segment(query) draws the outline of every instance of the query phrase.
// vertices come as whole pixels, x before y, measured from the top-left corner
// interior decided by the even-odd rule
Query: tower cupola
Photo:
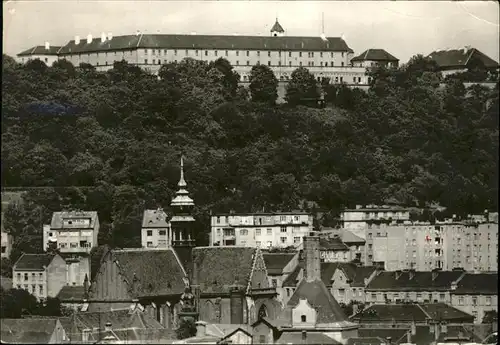
[[[271,36],[275,37],[279,37],[284,36],[285,31],[278,21],[278,18],[276,18],[276,21],[270,31],[271,32]]]

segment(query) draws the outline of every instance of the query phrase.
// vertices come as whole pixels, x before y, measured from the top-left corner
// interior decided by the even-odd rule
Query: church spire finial
[[[180,166],[181,164],[180,179],[178,185],[180,187],[186,187],[187,185],[187,184],[184,178],[183,163],[183,155],[181,155],[181,159]]]

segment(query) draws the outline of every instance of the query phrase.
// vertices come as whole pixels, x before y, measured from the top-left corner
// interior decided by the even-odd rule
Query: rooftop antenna
[[[322,32],[321,32],[323,36],[325,34],[324,23],[324,12],[322,12]]]

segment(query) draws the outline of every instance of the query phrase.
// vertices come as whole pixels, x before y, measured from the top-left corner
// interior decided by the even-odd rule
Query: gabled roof
[[[185,272],[180,262],[172,249],[157,250],[141,249],[133,250],[128,249],[124,250],[111,250],[112,260],[115,261],[120,269],[121,274],[126,278],[129,288],[133,290],[134,276],[137,283],[137,292],[139,297],[182,294],[185,288],[184,279],[186,276]]]
[[[487,68],[498,68],[498,63],[483,53],[478,50],[474,48],[464,48],[462,49],[455,49],[447,50],[435,51],[428,55],[428,57],[436,62],[438,66],[442,68],[459,67],[466,67],[468,63],[473,58],[477,59],[483,63]]]
[[[75,314],[76,319],[73,319],[73,327],[76,327],[80,332],[84,329],[102,328],[107,323],[111,323],[113,330],[120,330],[136,328],[151,329],[163,329],[164,327],[154,318],[147,313],[139,311],[136,307],[133,311],[129,309],[101,312],[81,312]]]
[[[300,262],[299,263],[292,273],[291,273],[287,276],[283,282],[282,286],[285,287],[291,287],[295,288],[299,282],[299,277],[300,273],[303,269],[303,264],[304,263]]]
[[[166,228],[170,227],[169,216],[161,209],[156,209],[152,210],[144,210],[143,217],[142,228]]]
[[[286,307],[295,307],[301,299],[306,299],[309,304],[310,305],[317,310],[317,323],[325,324],[346,321],[347,319],[342,309],[338,303],[322,281],[320,280],[307,281],[306,279],[303,279],[288,302]]]
[[[44,271],[47,266],[49,266],[52,261],[56,255],[50,254],[25,254],[20,257],[14,265],[14,270],[27,271]]]
[[[263,253],[263,255],[267,270],[269,275],[280,275],[284,273],[283,270],[294,257],[299,254],[295,253]]]
[[[433,280],[433,272],[413,272],[413,278],[409,271],[391,272],[382,271],[366,286],[366,290],[409,291],[415,291],[419,290],[426,291],[447,291],[451,289],[451,284],[464,274],[462,271],[439,271],[437,275]]]
[[[400,60],[395,57],[383,49],[368,49],[359,55],[351,59],[351,61],[382,61],[397,62]]]
[[[341,344],[341,343],[333,339],[322,333],[316,332],[307,332],[305,340],[303,340],[302,336],[302,332],[298,331],[294,332],[290,331],[284,331],[281,335],[276,344]]]
[[[369,322],[373,323],[398,322],[409,322],[413,321],[418,322],[425,322],[431,320],[453,322],[459,322],[468,321],[473,322],[473,316],[450,306],[444,303],[420,304],[402,304],[372,305],[356,314],[350,318],[359,321],[359,323]]]
[[[22,52],[16,55],[19,57],[22,56],[43,55],[57,55],[59,51],[62,47],[60,46],[50,46],[48,50],[43,46],[36,46]]]
[[[2,318],[0,321],[0,341],[7,343],[32,343],[37,344],[48,343],[58,323],[58,318],[49,319],[43,318],[37,319],[33,318],[23,319],[6,319]]]
[[[353,263],[336,263],[337,267],[334,269],[339,269],[343,272],[346,277],[350,282],[349,284],[353,287],[365,287],[365,279],[369,278],[376,269],[376,266],[359,266]],[[321,268],[323,272],[323,263]]]
[[[274,25],[273,26],[270,31],[272,32],[276,32],[283,33],[285,32],[283,28],[280,24],[276,18],[276,21]]]
[[[73,228],[80,229],[84,228],[93,229],[97,220],[98,216],[97,211],[64,211],[60,212],[53,212],[50,228],[53,229]],[[90,219],[90,225],[88,226],[81,225],[67,226],[63,226],[63,219],[80,219],[82,218],[86,218]]]
[[[228,293],[231,285],[235,284],[245,288],[249,285],[251,273],[253,269],[254,259],[258,249],[246,247],[234,247],[198,247],[193,249],[193,263],[195,270],[193,279],[195,284],[199,284],[201,293]]]
[[[343,39],[339,37],[329,37],[324,40],[319,37],[294,37],[290,36],[284,37],[250,36],[210,35],[155,34],[142,34],[138,35],[113,36],[113,39],[101,42],[100,38],[95,39],[89,44],[86,39],[82,39],[78,45],[72,40],[62,47],[59,54],[72,54],[119,50],[146,49],[196,49],[219,50],[297,50],[306,51],[310,50],[319,51],[342,51],[347,52],[351,50]]]
[[[498,273],[466,273],[463,278],[459,281],[457,285],[457,289],[452,292],[455,294],[491,294],[495,295],[498,294]]]
[[[332,237],[334,238],[320,238],[320,250],[325,251],[349,251],[349,247],[343,243],[341,239],[337,237]]]
[[[341,229],[340,234],[342,242],[343,242],[348,245],[351,244],[355,244],[357,243],[362,244],[366,243],[366,240],[363,238],[356,235],[350,231],[346,229]]]
[[[82,301],[85,297],[85,290],[83,286],[72,286],[66,285],[68,286],[63,286],[63,287],[58,294],[57,297],[61,302]]]

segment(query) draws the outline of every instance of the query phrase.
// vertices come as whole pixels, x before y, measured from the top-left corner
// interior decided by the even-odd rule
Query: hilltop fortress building
[[[138,32],[133,35],[115,36],[111,33],[103,33],[97,39],[90,34],[84,40],[77,36],[62,47],[51,46],[48,42],[43,46],[33,47],[17,55],[19,62],[24,63],[31,59],[39,59],[49,64],[58,59],[65,59],[78,67],[81,63],[90,64],[102,72],[112,68],[114,62],[124,60],[154,73],[158,72],[162,64],[180,61],[185,58],[192,58],[210,62],[222,57],[228,60],[241,77],[241,82],[248,82],[252,66],[259,64],[268,65],[274,72],[279,81],[287,81],[295,69],[301,66],[306,67],[317,79],[328,78],[333,82],[355,85],[363,85],[370,82],[365,74],[366,66],[372,66],[376,64],[393,65],[397,66],[398,60],[382,50],[376,50],[379,54],[364,54],[356,58],[356,63],[350,63],[354,56],[354,52],[341,37],[327,37],[323,35],[316,37],[287,36],[277,19],[268,36],[173,34],[146,34]],[[375,61],[367,61],[373,55]]]

